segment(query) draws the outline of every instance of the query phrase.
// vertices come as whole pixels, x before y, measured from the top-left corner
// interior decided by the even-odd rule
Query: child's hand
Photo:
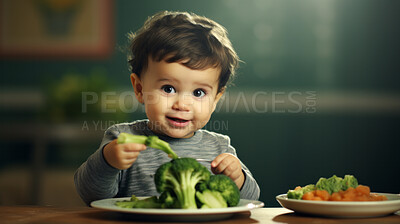
[[[108,164],[109,164],[115,168],[122,170],[131,167],[131,166],[136,160],[140,152],[146,149],[146,146],[143,144],[132,143],[120,144],[117,143],[117,140],[113,140],[108,144],[104,147],[103,153],[104,157]]]
[[[228,153],[224,153],[219,155],[215,158],[211,164],[211,168],[213,173],[216,174],[221,174],[221,173],[229,177],[235,182],[239,189],[241,188],[244,182],[244,174],[243,174],[240,162],[236,157]]]

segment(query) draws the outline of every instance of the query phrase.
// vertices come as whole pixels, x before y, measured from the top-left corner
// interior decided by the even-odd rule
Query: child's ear
[[[137,75],[138,74],[132,73],[130,77],[131,78],[131,82],[134,89],[135,95],[139,103],[140,102],[142,104],[144,103],[143,98],[143,91],[142,93],[143,88],[142,83],[140,79]]]

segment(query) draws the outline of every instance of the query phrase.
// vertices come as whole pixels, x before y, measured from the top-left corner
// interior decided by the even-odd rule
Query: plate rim
[[[117,206],[113,206],[114,204],[110,206],[104,206],[100,203],[110,202],[114,202],[122,200],[128,200],[132,197],[121,197],[117,198],[109,198],[92,201],[89,205],[94,208],[106,210],[126,213],[130,213],[146,215],[178,215],[183,216],[194,215],[198,216],[207,215],[211,215],[230,214],[242,212],[264,207],[264,202],[257,200],[240,199],[239,203],[245,203],[241,206],[229,207],[225,208],[209,209],[171,209],[165,208],[167,209],[151,208],[122,208]],[[137,197],[140,199],[148,197]]]
[[[314,201],[308,200],[288,199],[286,194],[281,194],[276,196],[276,199],[282,207],[293,211],[297,213],[307,214],[317,216],[329,217],[344,218],[364,218],[377,217],[389,215],[400,211],[400,194],[382,193],[377,193],[389,197],[388,200],[382,201]]]
[[[313,204],[340,205],[352,205],[350,206],[359,205],[367,205],[369,206],[379,204],[395,204],[400,203],[400,194],[388,193],[376,193],[378,194],[393,197],[399,197],[395,199],[390,199],[383,201],[319,201],[307,200],[291,199],[287,198],[287,194],[280,194],[276,196],[277,201],[278,200],[282,200],[289,201],[295,203],[304,203]],[[371,193],[375,193],[377,192],[373,192]]]

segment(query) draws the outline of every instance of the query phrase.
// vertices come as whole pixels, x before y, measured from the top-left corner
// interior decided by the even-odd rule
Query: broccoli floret
[[[212,192],[219,192],[229,207],[235,206],[239,203],[240,199],[240,192],[236,184],[228,177],[222,174],[217,174],[219,175],[212,175],[209,180],[209,181],[205,183],[198,186],[198,190],[203,193],[207,191],[208,190]],[[216,207],[219,205],[207,205],[210,207]],[[219,201],[218,197],[217,199],[216,197],[215,201]],[[209,198],[210,196],[211,195],[207,193]],[[200,197],[199,200],[201,201]]]
[[[159,197],[159,201],[162,205],[161,204],[161,208],[179,208],[179,206],[180,206],[176,197],[174,193],[170,191],[163,191]]]
[[[297,187],[293,190],[289,190],[287,193],[287,197],[291,199],[302,199],[303,195],[308,192],[316,190],[325,190],[330,194],[341,191],[341,190],[345,191],[346,190],[350,187],[356,188],[358,186],[358,182],[356,178],[352,175],[347,175],[343,178],[333,175],[333,176],[327,179],[328,178],[321,177],[315,185],[311,184],[304,187]]]
[[[292,199],[298,199],[298,200],[302,199],[303,195],[308,192],[315,190],[315,185],[311,184],[310,184],[303,187],[297,187],[293,190],[289,190],[287,193],[287,198]]]
[[[352,175],[345,175],[342,181],[342,185],[341,189],[344,191],[348,189],[349,187],[356,188],[358,186],[358,182],[356,178]]]
[[[221,193],[217,191],[205,190],[203,192],[197,191],[196,194],[197,199],[199,200],[201,205],[200,206],[201,209],[210,208],[223,208],[228,207],[227,204],[226,200],[223,197]]]
[[[200,183],[208,181],[211,175],[207,168],[192,158],[177,158],[165,163],[158,168],[154,177],[156,188],[159,193],[163,193],[165,191],[172,191],[176,195],[177,203],[179,204],[179,208],[188,209],[196,209],[197,206],[195,198],[196,190],[196,186]]]
[[[331,194],[335,192],[339,192],[342,188],[342,183],[343,179],[334,175],[328,179],[321,177],[316,184],[316,188],[319,190],[324,190],[328,191],[329,194]]]
[[[316,188],[314,184],[310,184],[308,185],[307,185],[302,188],[303,194],[316,190],[314,189]]]
[[[118,207],[125,208],[160,208],[162,207],[162,203],[160,203],[158,198],[155,196],[143,199],[139,199],[135,196],[133,194],[130,200],[123,201],[119,201],[115,203]]]
[[[118,137],[117,142],[118,144],[129,143],[135,143],[144,144],[149,147],[161,150],[168,154],[170,158],[174,159],[178,158],[178,157],[174,151],[173,151],[168,143],[160,139],[156,136],[150,136],[134,135],[127,133],[121,133]]]
[[[290,199],[298,199],[298,200],[302,199],[303,193],[300,189],[299,187],[299,189],[289,190],[287,193],[287,198]]]
[[[354,176],[350,175],[345,175],[344,179],[335,175],[327,179],[325,178],[320,178],[316,185],[317,189],[321,190],[325,190],[329,192],[329,194],[331,194],[335,192],[339,192],[341,190],[346,190],[350,187],[354,188],[358,186],[358,182],[356,178]]]

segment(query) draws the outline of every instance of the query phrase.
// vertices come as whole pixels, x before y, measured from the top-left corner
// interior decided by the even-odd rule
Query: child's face
[[[220,70],[219,68],[210,68],[203,70],[193,70],[179,63],[168,63],[164,61],[156,62],[149,57],[149,62],[146,71],[142,74],[140,79],[133,73],[131,77],[136,96],[140,103],[144,103],[147,116],[149,120],[149,126],[152,131],[159,134],[167,135],[174,138],[188,138],[194,135],[195,131],[205,126],[209,120],[223,92],[217,93]]]

